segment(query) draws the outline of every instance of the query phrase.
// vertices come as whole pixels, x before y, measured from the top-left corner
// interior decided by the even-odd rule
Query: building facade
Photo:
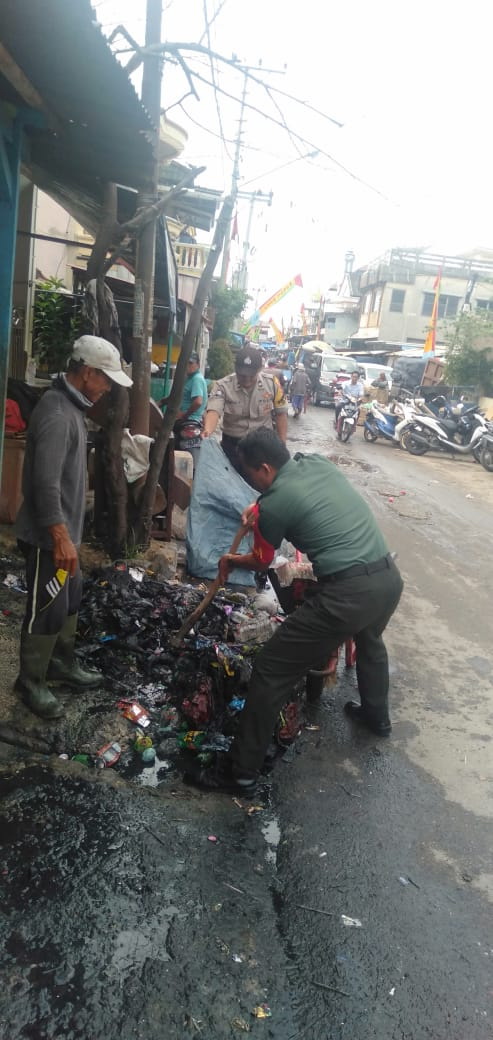
[[[447,256],[422,252],[418,250],[394,249],[356,272],[353,277],[354,288],[360,296],[358,329],[350,336],[351,346],[355,349],[378,349],[384,345],[405,348],[418,347],[424,344],[430,323],[435,295],[437,275],[441,276],[436,343],[444,347],[446,322],[455,319],[465,307],[475,310],[493,311],[493,251],[457,256]]]

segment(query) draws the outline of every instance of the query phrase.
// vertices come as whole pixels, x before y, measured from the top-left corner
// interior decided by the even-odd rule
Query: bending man
[[[222,769],[204,770],[194,778],[202,787],[252,792],[280,711],[289,699],[296,684],[312,668],[322,668],[332,652],[350,636],[355,639],[357,654],[357,679],[361,703],[350,701],[344,706],[348,716],[382,737],[391,733],[388,700],[389,678],[387,653],[381,636],[398,604],[404,584],[369,507],[337,467],[320,455],[296,455],[292,460],[287,449],[272,431],[261,429],[245,437],[239,445],[239,455],[249,483],[262,493],[256,504],[247,511],[251,519],[258,515],[258,536],[252,553],[243,556],[226,554],[219,562],[219,575],[225,582],[232,567],[269,568],[275,550],[285,538],[308,556],[319,584],[316,594],[291,613],[257,655],[237,736]]]

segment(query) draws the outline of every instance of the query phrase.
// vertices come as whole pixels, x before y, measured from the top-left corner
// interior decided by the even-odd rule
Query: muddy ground
[[[392,676],[393,736],[386,742],[356,731],[342,714],[342,705],[354,688],[354,673],[340,669],[338,685],[325,693],[320,707],[307,712],[301,738],[278,764],[257,797],[255,813],[225,796],[206,795],[185,786],[174,773],[158,787],[126,782],[110,772],[90,773],[82,766],[0,744],[2,930],[0,1040],[95,1040],[124,1038],[225,1040],[246,1033],[286,1040],[487,1040],[493,1035],[491,822],[493,811],[491,611],[493,478],[471,462],[436,458],[413,459],[387,445],[365,445],[360,435],[347,447],[334,443],[330,411],[313,408],[290,428],[293,450],[320,450],[334,458],[371,503],[407,580],[403,601],[387,632]],[[9,597],[10,616],[0,615],[1,719],[23,726],[23,710],[9,691],[16,667],[16,641],[23,599],[12,591]],[[254,1009],[266,1003],[271,1017],[255,1018]],[[81,718],[86,712],[73,702],[68,715]],[[104,721],[114,727],[110,703]],[[34,723],[41,739],[45,724]]]

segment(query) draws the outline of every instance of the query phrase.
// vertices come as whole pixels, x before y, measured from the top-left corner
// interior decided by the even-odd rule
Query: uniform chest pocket
[[[271,412],[273,408],[273,403],[271,394],[267,392],[259,394],[253,403],[252,412],[256,417],[263,417]]]

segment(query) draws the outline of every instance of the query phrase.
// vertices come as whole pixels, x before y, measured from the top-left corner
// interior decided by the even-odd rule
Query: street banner
[[[423,353],[425,356],[432,357],[435,355],[436,333],[436,328],[437,324],[441,281],[441,270],[435,280],[434,287],[435,293],[430,324],[423,349]]]
[[[270,318],[269,323],[275,336],[276,342],[279,346],[285,340],[283,334],[272,318]]]
[[[241,330],[241,334],[247,334],[251,328],[259,323],[262,316],[289,293],[295,286],[303,287],[301,275],[298,274],[266,301],[252,314],[244,325]]]

